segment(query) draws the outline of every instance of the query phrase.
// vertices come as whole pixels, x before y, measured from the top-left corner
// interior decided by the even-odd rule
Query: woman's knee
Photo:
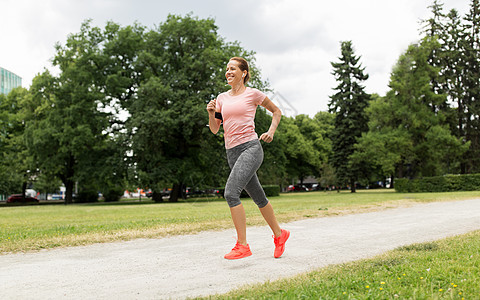
[[[260,207],[260,209],[265,207],[269,202],[267,198],[265,198],[259,201],[257,200],[258,201],[254,201],[258,207],[259,209]]]
[[[226,189],[224,193],[224,198],[226,199],[227,203],[231,208],[237,206],[241,204],[240,197],[240,195],[239,194],[232,191]]]

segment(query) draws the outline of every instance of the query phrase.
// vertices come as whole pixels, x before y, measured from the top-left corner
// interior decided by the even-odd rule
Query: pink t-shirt
[[[259,105],[263,102],[266,97],[264,93],[256,89],[247,87],[245,91],[241,94],[236,96],[232,96],[227,92],[220,94],[217,98],[216,105],[222,114],[223,120],[225,144],[225,148],[229,149],[244,143],[258,138],[255,128],[254,120],[257,107]]]

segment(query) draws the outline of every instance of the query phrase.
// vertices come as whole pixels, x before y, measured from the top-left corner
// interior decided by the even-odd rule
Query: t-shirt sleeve
[[[257,89],[253,89],[254,91],[254,103],[257,105],[261,105],[266,97],[266,94],[265,94]]]

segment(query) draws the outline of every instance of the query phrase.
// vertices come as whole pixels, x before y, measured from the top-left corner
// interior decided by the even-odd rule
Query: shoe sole
[[[228,260],[233,260],[240,259],[248,257],[252,255],[252,254],[251,252],[247,254],[240,257],[229,258],[225,257],[224,258]]]

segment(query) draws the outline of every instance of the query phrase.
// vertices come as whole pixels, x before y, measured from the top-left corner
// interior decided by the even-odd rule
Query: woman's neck
[[[244,84],[241,83],[235,86],[232,86],[231,90],[229,92],[230,95],[235,96],[240,94],[244,92],[246,88]]]

